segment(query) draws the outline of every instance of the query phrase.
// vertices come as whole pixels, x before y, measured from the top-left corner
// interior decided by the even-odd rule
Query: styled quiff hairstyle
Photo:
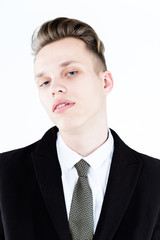
[[[62,17],[45,22],[40,28],[35,30],[32,36],[32,45],[33,55],[36,56],[41,49],[45,46],[51,43],[67,37],[72,37],[83,40],[86,44],[87,49],[93,53],[100,61],[103,66],[103,71],[107,70],[104,54],[105,49],[103,44],[101,40],[99,38],[97,34],[92,27],[85,23],[79,20]]]

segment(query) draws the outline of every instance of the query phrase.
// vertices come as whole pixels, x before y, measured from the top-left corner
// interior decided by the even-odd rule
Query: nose
[[[65,84],[60,83],[60,81],[56,81],[54,80],[50,86],[50,90],[51,94],[63,93],[67,92],[67,88],[63,85]]]

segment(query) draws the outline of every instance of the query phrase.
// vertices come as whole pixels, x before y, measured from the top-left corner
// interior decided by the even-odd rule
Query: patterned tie
[[[89,166],[89,164],[83,160],[80,160],[75,166],[76,169],[79,176],[77,183],[74,190],[72,200],[69,219],[69,224],[70,230],[72,237],[73,240],[92,240],[93,238],[93,203],[92,192],[89,186],[88,181],[87,174]]]

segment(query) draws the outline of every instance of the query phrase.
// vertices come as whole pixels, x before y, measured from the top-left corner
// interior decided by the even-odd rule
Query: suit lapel
[[[109,240],[113,239],[114,236],[127,209],[137,183],[140,173],[142,167],[142,163],[138,160],[137,160],[133,154],[133,151],[128,148],[122,141],[112,129],[112,134],[114,138],[114,152],[108,182],[101,213],[94,238],[96,240],[106,239]]]
[[[59,239],[64,240],[70,240],[70,234],[69,230],[67,217],[64,197],[62,184],[61,177],[61,171],[57,155],[56,148],[56,144],[57,128],[53,127],[55,128],[50,129],[39,142],[36,151],[32,156],[36,175],[39,184],[40,190],[47,208],[50,217],[59,237]]]

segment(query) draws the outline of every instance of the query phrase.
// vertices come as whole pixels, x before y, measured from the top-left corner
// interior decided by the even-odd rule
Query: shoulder
[[[34,152],[36,149],[36,148],[40,141],[45,141],[47,139],[51,139],[51,136],[56,136],[58,129],[55,127],[53,127],[49,129],[42,137],[42,138],[35,142],[27,146],[20,148],[12,150],[5,152],[0,153],[0,160],[14,157],[22,156],[27,154],[30,153]]]
[[[132,152],[135,156],[135,158],[136,156],[138,160],[139,159],[144,163],[147,165],[151,165],[150,164],[156,167],[160,167],[160,159],[155,158],[151,156],[149,156],[145,154],[135,151],[137,150],[133,150],[133,149],[128,147]]]
[[[46,139],[48,139],[49,142],[51,138],[51,136],[56,135],[56,131],[58,131],[53,127],[47,131],[41,139],[27,146],[9,151],[1,153],[0,154],[0,176],[5,170],[5,172],[9,169],[13,169],[24,166],[24,167],[28,165],[32,160],[32,154],[36,152],[37,147],[39,146],[41,142],[44,142],[44,145],[47,145]]]
[[[160,160],[158,159],[144,154],[136,151],[130,148],[129,148],[130,150],[137,160],[137,161],[141,161],[142,163],[142,171],[143,175],[151,181],[151,179],[153,179],[155,180],[155,184],[158,183],[160,184]]]
[[[34,143],[25,147],[9,151],[5,152],[0,154],[0,174],[1,178],[6,172],[7,174],[11,171],[13,171],[19,167],[17,166],[22,166],[26,167],[26,164],[30,158],[30,157],[33,151],[34,152],[37,145],[39,141],[38,141]]]
[[[160,180],[160,160],[151,156],[149,156],[145,154],[139,152],[135,150],[130,147],[124,142],[123,141],[114,130],[111,129],[111,133],[112,133],[114,139],[115,151],[118,151],[118,154],[123,156],[123,157],[127,159],[125,161],[129,163],[132,162],[141,162],[142,166],[142,170],[144,170],[149,173],[153,175],[154,173]],[[130,160],[131,158],[131,162]]]
[[[28,153],[30,153],[34,151],[39,141],[36,142],[31,144],[27,146],[17,149],[11,150],[6,152],[0,153],[0,162],[5,161],[7,161],[9,159],[21,157],[23,156],[27,156]]]

